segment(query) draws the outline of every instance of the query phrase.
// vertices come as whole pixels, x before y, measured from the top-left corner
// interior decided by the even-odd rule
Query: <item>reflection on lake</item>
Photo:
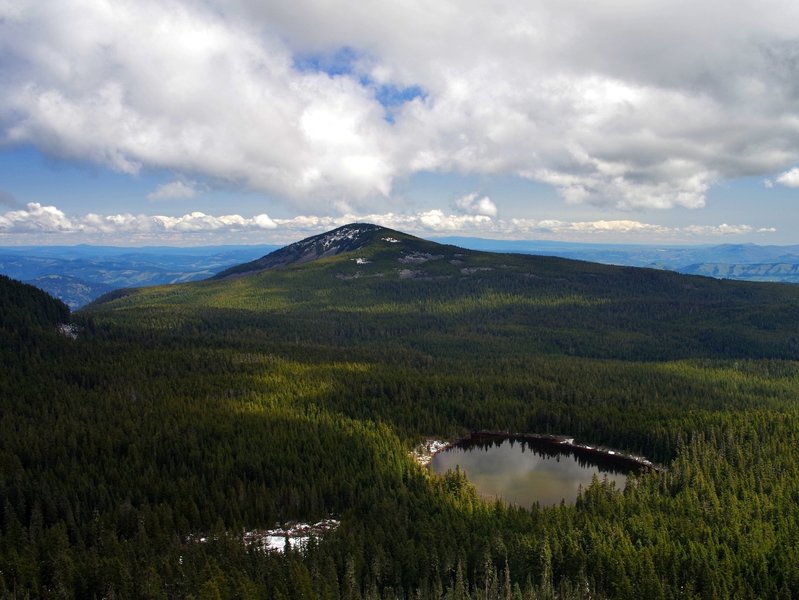
[[[506,439],[498,442],[478,443],[471,442],[454,447],[433,456],[432,469],[439,474],[460,467],[483,498],[500,498],[509,503],[527,507],[538,501],[541,506],[558,504],[563,500],[572,504],[576,499],[579,487],[588,487],[594,475],[616,483],[616,489],[624,489],[626,482],[626,474],[633,470],[627,465],[618,465],[607,459],[587,459],[568,448],[558,448],[556,444]]]

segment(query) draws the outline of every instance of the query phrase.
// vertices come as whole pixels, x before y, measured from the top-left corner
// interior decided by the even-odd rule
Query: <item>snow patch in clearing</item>
[[[398,243],[401,241],[397,239],[392,237],[385,237],[380,239],[383,241],[385,241],[389,243]]]
[[[290,549],[302,551],[306,548],[311,538],[318,538],[340,526],[340,521],[333,518],[328,518],[315,523],[291,522],[279,527],[267,530],[251,530],[244,533],[242,539],[244,544],[248,546],[259,546],[265,550],[275,552],[284,552],[287,544]]]
[[[365,258],[359,257],[354,259],[354,260],[357,265],[362,265],[369,264],[372,262],[368,260]]]
[[[283,553],[287,545],[291,550],[304,551],[312,538],[318,538],[340,526],[340,521],[331,517],[314,523],[294,522],[289,522],[280,527],[269,529],[255,529],[243,532],[240,539],[243,545],[247,547],[257,546],[265,551]],[[218,540],[216,536],[209,537],[201,534],[190,534],[185,541],[196,543],[206,543],[210,540]]]
[[[58,331],[63,335],[71,339],[75,340],[78,338],[79,328],[73,324],[64,323],[58,325]]]
[[[266,536],[261,542],[262,549],[283,553],[285,550],[287,541],[290,549],[297,550],[302,550],[306,548],[310,537],[288,538],[284,536]]]

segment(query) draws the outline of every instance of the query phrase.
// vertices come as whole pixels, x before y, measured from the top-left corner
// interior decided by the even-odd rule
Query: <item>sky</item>
[[[459,235],[487,238],[659,244],[799,244],[799,3],[789,0],[708,0],[501,0],[373,1],[335,0],[0,0],[0,245],[49,244],[189,245],[290,242],[352,221],[369,221],[428,237]]]

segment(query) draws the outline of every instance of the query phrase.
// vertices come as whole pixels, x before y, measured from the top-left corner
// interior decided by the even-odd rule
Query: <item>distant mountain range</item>
[[[607,264],[646,267],[726,279],[799,283],[799,245],[785,246],[763,246],[752,244],[729,244],[710,246],[671,246],[588,244],[542,241],[513,241],[460,237],[437,238],[441,242],[478,250],[554,256]]]
[[[82,245],[78,246],[0,247],[0,273],[36,286],[64,301],[73,309],[85,305],[104,293],[120,288],[175,283],[205,279],[228,267],[253,259],[277,248],[269,245],[247,246],[217,246],[184,248],[172,247],[154,247],[132,248]]]
[[[309,260],[318,256],[334,254],[349,248],[347,239],[327,240],[324,233],[315,244],[301,248],[293,244],[283,248],[274,245],[240,246],[172,247],[52,246],[0,247],[0,273],[36,286],[59,298],[75,309],[114,289],[183,282],[218,277],[236,276],[284,263]],[[712,246],[676,246],[589,244],[543,241],[513,241],[463,237],[447,237],[434,240],[473,250],[555,256],[605,264],[646,267],[725,279],[799,283],[799,246],[763,246],[751,244],[728,244]]]

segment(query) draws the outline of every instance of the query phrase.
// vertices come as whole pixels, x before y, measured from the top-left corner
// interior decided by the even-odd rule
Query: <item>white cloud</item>
[[[753,229],[750,225],[734,225],[722,224],[717,226],[697,225],[692,225],[682,228],[688,233],[700,235],[738,235],[750,233]],[[766,229],[761,229],[762,232],[769,232],[771,228]]]
[[[266,214],[260,214],[255,216],[252,220],[255,225],[256,226],[261,229],[275,229],[278,225]]]
[[[231,232],[250,230],[267,230],[277,228],[276,224],[266,213],[247,218],[235,214],[231,215],[212,216],[201,212],[193,212],[182,216],[144,215],[120,214],[104,216],[93,213],[81,216],[68,217],[60,210],[53,206],[43,206],[38,203],[28,203],[25,209],[8,212],[0,216],[0,232],[18,234],[22,233],[103,234],[147,233],[155,235],[166,232],[177,232],[190,233],[216,231]]]
[[[498,212],[496,205],[488,196],[484,196],[480,197],[477,193],[471,193],[460,198],[455,201],[455,206],[458,210],[470,215],[481,215],[489,217],[496,217]]]
[[[418,224],[417,227],[434,231],[462,231],[467,229],[480,228],[480,226],[490,223],[490,217],[483,215],[445,215],[442,210],[435,209],[418,214],[415,218]]]
[[[777,182],[787,187],[793,187],[791,188],[799,187],[799,166],[792,169],[783,173],[776,178]]]
[[[53,206],[43,206],[38,203],[28,203],[24,209],[10,211],[0,216],[0,231],[8,231],[30,233],[58,233],[69,232],[74,229],[74,224],[62,211]]]
[[[631,220],[607,220],[571,222],[556,220],[512,219],[513,230],[521,234],[551,233],[560,234],[596,234],[601,235],[646,233],[651,234],[667,235],[677,233],[682,230],[678,228],[671,228],[659,225],[649,224]]]
[[[111,4],[98,0],[43,1],[29,6],[21,19],[0,21],[3,40],[0,56],[5,81],[0,93],[0,126],[6,143],[31,143],[56,156],[97,162],[126,173],[138,173],[143,166],[202,174],[226,183],[277,193],[313,203],[310,194],[363,196],[387,193],[396,169],[383,146],[388,128],[380,105],[356,79],[293,69],[291,52],[279,39],[279,32],[267,33],[252,25],[222,17],[224,5],[204,7],[201,3],[122,0]]]
[[[197,193],[196,187],[194,182],[189,182],[181,180],[174,180],[174,181],[160,185],[152,192],[147,197],[152,200],[173,199],[182,199],[194,197]]]
[[[336,205],[362,211],[385,204],[396,179],[421,171],[516,175],[553,185],[565,201],[629,209],[703,206],[709,187],[728,178],[775,173],[799,161],[799,114],[794,68],[799,25],[799,3],[773,0],[765,10],[760,0],[740,0],[733,11],[722,0],[644,0],[636,3],[579,1],[554,3],[501,0],[489,6],[478,0],[441,0],[435,3],[295,0],[289,11],[284,3],[247,0],[41,0],[32,4],[0,3],[0,139],[6,143],[33,144],[53,156],[92,161],[131,175],[152,167],[281,195],[311,213]],[[344,47],[352,50],[350,65],[333,75],[299,65],[305,56],[331,56]],[[378,99],[382,85],[399,91],[414,86],[423,92],[395,102],[389,123]],[[788,171],[777,180],[786,185],[799,178]],[[470,214],[495,217],[489,206]]]
[[[306,215],[286,219],[272,218],[265,214],[246,217],[236,214],[214,216],[197,211],[178,216],[118,214],[105,216],[92,213],[69,217],[56,207],[29,203],[24,210],[13,210],[0,215],[0,232],[7,241],[12,234],[17,240],[26,240],[25,235],[60,234],[61,241],[114,241],[126,243],[132,239],[142,243],[154,243],[178,239],[223,242],[231,236],[264,242],[289,242],[353,222],[371,222],[390,228],[423,235],[474,235],[486,237],[515,239],[537,237],[543,239],[652,242],[657,240],[684,241],[760,233],[775,233],[773,226],[756,229],[749,225],[693,225],[674,227],[629,220],[568,221],[552,219],[498,219],[478,214],[450,214],[438,209],[403,214],[397,213],[350,214],[337,217]],[[190,233],[190,238],[180,237]]]

